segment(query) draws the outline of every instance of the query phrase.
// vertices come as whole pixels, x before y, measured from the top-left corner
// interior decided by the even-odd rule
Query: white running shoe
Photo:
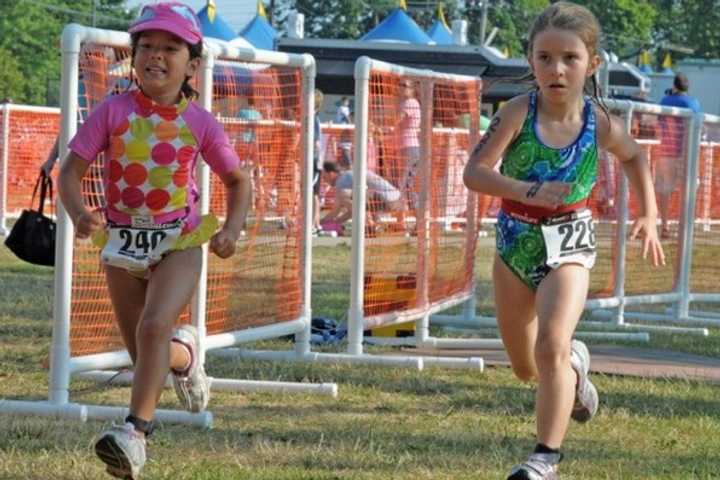
[[[137,479],[146,461],[146,444],[144,435],[136,430],[132,423],[128,422],[121,425],[114,424],[111,428],[103,432],[95,444],[96,455],[106,464],[108,474],[126,480],[133,480]]]
[[[576,340],[572,340],[571,347],[571,366],[576,373],[578,378],[576,386],[576,390],[575,401],[571,415],[571,418],[582,423],[589,421],[596,413],[598,408],[599,400],[597,389],[589,380],[590,356],[588,348],[583,342]]]
[[[178,398],[183,407],[188,411],[196,413],[204,410],[208,405],[210,393],[210,383],[202,365],[198,361],[198,348],[199,340],[197,330],[193,325],[183,325],[176,330],[171,341],[179,343],[186,347],[190,353],[191,360],[190,365],[184,372],[180,372],[172,371],[172,378],[175,391]]]
[[[527,460],[521,464],[514,466],[509,475],[506,480],[558,480],[559,478],[557,471],[558,463],[562,460],[562,455],[558,453],[534,453],[529,456]]]

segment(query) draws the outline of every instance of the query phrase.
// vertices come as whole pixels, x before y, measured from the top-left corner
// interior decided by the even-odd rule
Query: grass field
[[[483,372],[431,369],[420,372],[396,368],[239,362],[208,356],[210,374],[233,378],[339,383],[339,399],[299,395],[215,393],[210,405],[215,417],[214,429],[207,431],[182,426],[163,425],[151,440],[144,479],[329,479],[429,479],[503,479],[512,464],[523,458],[534,444],[533,387],[518,383],[507,368],[490,368]],[[691,381],[639,379],[594,375],[602,397],[599,416],[588,425],[572,425],[565,447],[566,458],[562,465],[563,479],[720,479],[720,390],[717,385]],[[21,263],[0,246],[0,399],[42,399],[47,397],[47,372],[40,366],[49,351],[52,279],[50,270]],[[103,479],[103,468],[92,452],[93,437],[106,425],[101,422],[76,423],[49,419],[0,416],[0,479]],[[313,313],[338,318],[343,316],[348,304],[349,246],[315,247]],[[714,328],[707,339],[680,335],[653,335],[650,346],[720,356],[720,331]],[[71,398],[76,401],[125,405],[129,397],[129,388],[109,388],[73,380]],[[487,288],[488,260],[478,259],[479,289]],[[167,390],[160,401],[164,408],[176,408],[174,394]],[[273,342],[263,347],[288,348],[289,344]],[[483,290],[480,304],[487,307],[489,295]]]

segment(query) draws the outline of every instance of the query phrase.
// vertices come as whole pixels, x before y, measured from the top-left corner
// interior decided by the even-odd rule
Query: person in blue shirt
[[[687,108],[696,113],[701,111],[700,103],[696,98],[689,95],[689,81],[687,77],[684,73],[678,72],[674,78],[673,87],[667,91],[665,96],[661,100],[661,105],[678,107],[683,108]]]
[[[670,200],[672,192],[676,190],[677,179],[681,173],[682,167],[685,163],[687,145],[685,141],[686,135],[685,126],[687,121],[683,118],[668,116],[660,116],[659,123],[661,137],[660,154],[656,162],[656,189],[658,200],[658,208],[662,225],[660,234],[662,238],[670,238],[671,234],[668,222],[669,218]],[[689,81],[686,75],[679,72],[675,76],[672,88],[667,91],[665,96],[661,100],[660,105],[689,109],[696,113],[700,112],[701,108],[698,100],[688,94],[689,86]]]

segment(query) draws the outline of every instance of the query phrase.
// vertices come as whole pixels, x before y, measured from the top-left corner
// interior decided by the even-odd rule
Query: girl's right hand
[[[540,207],[552,209],[556,208],[564,204],[564,200],[571,192],[572,188],[572,184],[563,182],[543,182],[538,185],[537,183],[531,184],[523,183],[524,188],[518,201],[525,204]]]
[[[91,236],[95,232],[103,227],[104,221],[100,211],[88,211],[86,210],[75,218],[75,223],[76,237],[80,239],[85,239]]]

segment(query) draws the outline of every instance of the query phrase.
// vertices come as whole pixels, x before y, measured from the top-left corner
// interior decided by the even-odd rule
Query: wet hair
[[[199,94],[189,83],[191,77],[187,75],[181,87],[182,94],[189,100],[191,100],[199,98]],[[191,44],[183,41],[187,45],[189,52],[189,60],[202,57],[203,47],[202,41],[195,44]],[[138,43],[144,32],[139,32],[131,35],[131,64],[134,65],[134,61],[137,50]]]
[[[560,1],[545,8],[534,21],[529,31],[528,40],[527,54],[531,59],[535,38],[541,33],[552,28],[574,33],[582,40],[588,52],[590,58],[598,54],[599,48],[599,43],[602,32],[600,25],[595,15],[586,7],[568,2]],[[591,75],[585,83],[584,90],[605,113],[609,115],[607,107],[602,100],[602,93],[596,75]],[[534,79],[534,75],[531,73],[523,79]]]

